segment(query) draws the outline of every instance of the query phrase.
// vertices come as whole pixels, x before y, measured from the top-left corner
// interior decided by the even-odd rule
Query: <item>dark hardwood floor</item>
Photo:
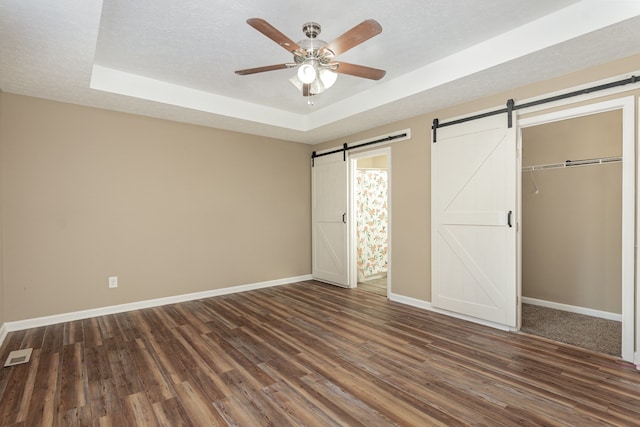
[[[523,334],[503,332],[388,301],[383,297],[356,289],[341,289],[312,281],[72,322],[10,333],[0,351],[0,360],[4,361],[11,349],[34,347],[31,362],[0,370],[0,425],[174,426],[189,425],[287,426],[292,425],[320,426],[543,425],[638,425],[640,421],[640,373],[631,365],[614,358]]]

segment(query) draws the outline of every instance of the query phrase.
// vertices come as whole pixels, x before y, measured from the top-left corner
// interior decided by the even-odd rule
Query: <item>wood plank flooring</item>
[[[543,425],[547,426],[640,425],[640,374],[633,366],[620,360],[523,334],[503,332],[388,301],[379,296],[356,289],[343,289],[311,281],[78,321],[10,333],[0,351],[0,360],[4,361],[11,350],[34,347],[31,363],[0,369],[0,425],[5,426],[267,426],[380,426]]]
[[[357,283],[357,287],[362,290],[374,293],[383,296],[387,297],[387,278],[385,275],[384,277],[362,281]]]

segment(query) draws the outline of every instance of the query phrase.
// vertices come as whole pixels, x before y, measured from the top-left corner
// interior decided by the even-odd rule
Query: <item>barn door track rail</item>
[[[433,131],[433,143],[437,143],[437,129],[443,127],[450,126],[500,114],[507,113],[507,124],[510,129],[513,125],[512,112],[518,110],[556,101],[600,91],[629,84],[633,84],[640,81],[640,77],[633,76],[624,79],[591,87],[570,92],[517,105],[513,99],[508,100],[505,108],[495,110],[454,120],[442,123],[437,118],[433,119],[432,129]]]
[[[350,146],[346,143],[344,143],[342,148],[337,149],[325,152],[319,154],[314,150],[311,157],[312,161],[312,167],[314,166],[314,162],[315,158],[333,154],[343,152],[343,160],[346,161],[346,152],[351,149],[354,149],[375,144],[383,143],[394,140],[399,138],[403,138],[408,136],[407,132],[403,132],[401,133],[395,134],[382,138]]]

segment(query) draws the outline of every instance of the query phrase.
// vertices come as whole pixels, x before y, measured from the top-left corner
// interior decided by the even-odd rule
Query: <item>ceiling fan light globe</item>
[[[326,89],[330,88],[335,82],[337,79],[337,73],[334,72],[328,69],[321,69],[319,72],[319,79],[321,80],[324,87]]]
[[[298,78],[297,74],[294,75],[294,76],[289,79],[289,80],[298,90],[302,91],[304,83]]]
[[[326,88],[320,79],[316,79],[315,81],[310,84],[310,92],[312,95],[316,95],[324,91]]]
[[[310,63],[305,63],[300,66],[297,73],[299,79],[305,84],[310,84],[315,80],[317,76],[315,68]]]

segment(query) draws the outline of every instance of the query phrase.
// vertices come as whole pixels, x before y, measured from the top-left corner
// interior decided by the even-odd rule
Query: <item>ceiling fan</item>
[[[248,24],[275,42],[293,55],[293,62],[234,71],[240,75],[247,75],[269,71],[299,67],[297,73],[290,80],[302,93],[304,97],[318,94],[331,86],[337,78],[337,73],[375,80],[379,80],[386,74],[385,70],[343,62],[337,62],[334,58],[382,32],[382,27],[378,22],[372,19],[365,20],[329,43],[317,38],[321,31],[321,27],[318,23],[310,22],[303,24],[302,31],[308,37],[296,43],[290,39],[266,21],[259,18],[252,18],[247,20]]]

